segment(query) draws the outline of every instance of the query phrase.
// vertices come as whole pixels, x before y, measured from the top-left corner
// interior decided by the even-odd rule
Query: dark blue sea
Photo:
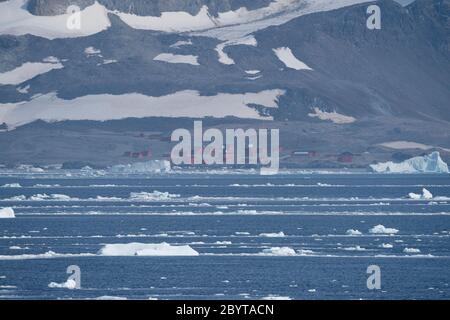
[[[244,173],[234,174],[212,174],[186,173],[151,175],[116,175],[76,172],[52,173],[8,173],[0,174],[0,208],[13,208],[16,218],[0,220],[0,299],[323,299],[450,299],[450,175],[340,174],[287,173],[270,177]],[[367,267],[377,265],[381,272],[381,289],[371,290],[367,286]],[[80,289],[68,289],[66,268],[73,265],[80,268]],[[120,254],[106,254],[104,249],[121,243]],[[411,199],[410,193],[422,195],[424,187],[434,197]]]

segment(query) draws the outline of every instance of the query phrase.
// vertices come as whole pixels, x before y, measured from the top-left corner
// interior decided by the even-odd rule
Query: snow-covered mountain
[[[230,117],[253,120],[304,121],[315,124],[330,123],[340,126],[364,127],[367,122],[409,119],[448,125],[450,93],[450,33],[449,26],[450,0],[417,0],[405,7],[392,0],[369,1],[363,0],[226,0],[8,0],[0,2],[0,123],[5,122],[10,129],[41,119],[51,122],[65,120],[104,120],[132,118],[161,117],[173,118]],[[370,30],[366,27],[367,7],[375,2],[382,10],[382,30]],[[67,7],[74,4],[81,8],[81,29],[67,28]]]

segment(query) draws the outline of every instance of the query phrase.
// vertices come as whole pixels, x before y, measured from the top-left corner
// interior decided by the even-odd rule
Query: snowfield
[[[256,39],[251,35],[240,38],[223,42],[217,45],[215,49],[218,54],[220,64],[221,63],[227,65],[231,65],[235,64],[235,61],[224,52],[224,49],[229,46],[232,46],[243,45],[256,47],[258,43]]]
[[[29,80],[39,75],[44,74],[50,71],[56,69],[60,69],[64,67],[59,61],[53,57],[48,57],[42,62],[27,62],[18,67],[14,69],[0,74],[0,85],[17,85]]]
[[[11,128],[32,122],[38,119],[51,122],[69,120],[92,120],[101,121],[136,117],[141,118],[154,116],[159,117],[180,117],[197,118],[210,117],[221,118],[229,116],[240,118],[266,120],[272,120],[272,117],[263,116],[255,109],[248,107],[250,103],[264,106],[268,108],[278,108],[278,97],[284,94],[285,90],[273,89],[254,93],[234,94],[222,93],[212,96],[201,96],[198,91],[190,90],[181,91],[161,97],[154,97],[136,93],[117,95],[104,94],[83,96],[72,100],[59,99],[55,93],[39,96],[32,100],[15,103],[0,104],[0,123],[6,122]]]
[[[404,161],[400,163],[388,162],[371,165],[372,170],[379,173],[449,173],[448,165],[441,159],[439,152],[434,152],[429,155],[421,156],[412,158]]]
[[[275,54],[282,63],[288,68],[290,68],[296,70],[313,70],[303,62],[301,61],[296,57],[295,57],[290,48],[286,47],[280,47],[282,48],[273,49],[273,50]]]
[[[50,39],[89,36],[108,29],[111,25],[108,14],[114,14],[130,27],[136,29],[169,32],[199,32],[206,36],[214,37],[223,40],[229,40],[243,37],[253,32],[272,26],[280,25],[300,16],[317,12],[332,10],[370,1],[371,0],[275,0],[266,7],[253,10],[249,10],[243,7],[233,11],[222,12],[215,16],[211,15],[207,6],[203,6],[197,14],[192,15],[187,12],[163,12],[158,16],[140,16],[115,10],[109,10],[97,2],[81,11],[81,29],[71,29],[66,26],[70,15],[66,14],[51,16],[34,16],[25,9],[26,0],[11,0],[0,3],[0,34],[21,35],[30,34]]]
[[[17,36],[28,34],[43,37],[49,39],[62,38],[79,37],[93,35],[109,28],[111,24],[107,15],[108,11],[105,7],[96,2],[92,5],[86,8],[80,12],[81,22],[81,29],[74,29],[68,28],[67,23],[71,15],[67,14],[54,16],[34,16],[25,9],[28,0],[10,0],[5,2],[0,2],[0,34],[16,35]]]
[[[349,124],[355,122],[356,120],[354,117],[343,115],[336,112],[337,111],[329,112],[323,111],[318,108],[314,108],[314,113],[309,113],[308,116],[313,118],[317,118],[321,120],[328,121],[330,121],[336,124]]]
[[[168,243],[154,244],[132,243],[127,244],[107,244],[99,250],[98,254],[104,256],[197,256],[200,254],[194,250],[188,245],[184,246],[172,246]]]

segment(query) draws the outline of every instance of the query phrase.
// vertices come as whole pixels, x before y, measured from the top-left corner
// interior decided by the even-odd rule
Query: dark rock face
[[[145,15],[158,16],[163,12],[183,11],[188,12],[193,15],[197,14],[204,5],[208,6],[210,14],[217,15],[218,12],[224,12],[237,9],[243,7],[252,10],[269,5],[273,0],[99,0],[97,1],[110,10],[118,10],[122,12],[131,13],[139,15]],[[93,4],[96,0],[31,0],[28,5],[28,10],[35,15],[54,15],[64,13],[69,5],[76,5],[83,8]]]

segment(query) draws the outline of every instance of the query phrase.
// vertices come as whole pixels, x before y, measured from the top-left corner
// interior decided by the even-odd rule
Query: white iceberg
[[[433,197],[432,193],[428,190],[424,188],[422,190],[422,194],[410,193],[408,195],[410,199],[419,200],[429,200],[433,199]]]
[[[358,230],[350,229],[346,231],[346,234],[352,236],[362,235],[362,233]]]
[[[369,232],[372,234],[395,234],[399,232],[399,230],[398,229],[390,228],[386,228],[385,226],[381,225],[377,225],[370,229]]]
[[[5,218],[3,219],[10,218],[15,218],[15,214],[13,209],[9,207],[1,209],[0,210],[0,218]]]
[[[374,172],[381,173],[449,173],[448,165],[441,159],[439,152],[434,152],[429,155],[415,157],[404,161],[400,163],[388,162],[375,164],[370,166]]]
[[[98,254],[104,256],[197,256],[200,254],[188,245],[182,246],[173,246],[167,243],[155,244],[133,243],[129,243],[127,244],[106,244],[99,250]]]

